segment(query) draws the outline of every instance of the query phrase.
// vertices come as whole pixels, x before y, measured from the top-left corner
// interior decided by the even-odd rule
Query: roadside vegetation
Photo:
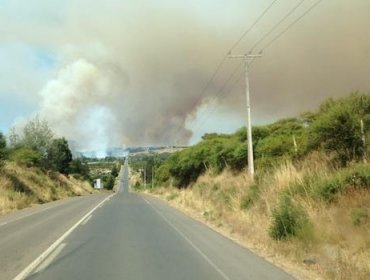
[[[367,155],[370,150],[366,140],[370,135],[370,94],[354,93],[338,100],[329,99],[322,104],[317,111],[303,113],[299,117],[280,120],[268,125],[253,127],[253,142],[256,167],[256,175],[254,180],[248,177],[246,170],[247,157],[245,128],[231,135],[221,134],[206,134],[199,144],[175,153],[163,160],[152,164],[154,172],[154,188],[142,185],[142,177],[137,177],[137,187],[167,200],[172,204],[207,222],[216,229],[237,239],[249,247],[273,261],[279,263],[302,279],[321,277],[325,279],[370,279],[370,166],[367,162]]]
[[[28,121],[24,127],[19,133],[12,129],[9,134],[8,139],[0,132],[0,215],[17,209],[21,209],[36,204],[43,203],[63,198],[69,196],[89,194],[93,192],[90,182],[91,181],[89,167],[82,159],[72,159],[72,154],[66,139],[62,138],[55,138],[53,131],[49,127],[47,122],[37,116]]]
[[[103,188],[109,190],[113,190],[116,183],[116,179],[119,175],[120,167],[124,161],[109,157],[102,159],[86,159],[87,165],[89,166],[90,174],[90,178],[91,182],[97,179],[101,179],[102,185],[103,183]]]

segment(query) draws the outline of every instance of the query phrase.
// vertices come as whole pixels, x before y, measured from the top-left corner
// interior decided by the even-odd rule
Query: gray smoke
[[[235,114],[244,120],[244,104],[243,83],[239,82],[232,90],[228,87],[225,95],[219,97],[217,93],[237,61],[228,61],[207,91],[201,95],[203,89],[219,60],[233,43],[271,1],[225,1],[221,3],[210,1],[131,1],[94,1],[74,0],[65,4],[34,0],[26,2],[29,6],[26,20],[33,25],[32,31],[13,20],[11,27],[0,19],[0,33],[4,39],[10,40],[13,34],[18,34],[18,40],[47,48],[57,55],[59,64],[54,76],[39,92],[41,114],[46,116],[59,133],[77,142],[86,149],[103,149],[108,146],[154,144],[186,144],[192,135],[192,127],[188,127],[191,120],[198,126],[208,117],[196,114],[199,109],[209,106],[208,101],[216,98],[217,107]],[[353,1],[325,1],[264,52],[264,57],[254,63],[250,76],[254,123],[262,123],[282,117],[292,116],[302,111],[313,109],[326,97],[346,95],[353,90],[369,91],[370,87],[370,38],[368,34],[370,2],[361,0]],[[275,23],[296,1],[291,0],[279,3],[233,52],[242,54]],[[25,4],[21,0],[12,4],[15,11]],[[306,8],[315,1],[308,1]]]

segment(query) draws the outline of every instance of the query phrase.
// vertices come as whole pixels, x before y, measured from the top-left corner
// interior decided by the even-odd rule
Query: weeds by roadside
[[[208,173],[202,176],[186,190],[168,187],[149,190],[154,194],[166,199],[173,205],[191,212],[226,234],[237,238],[249,247],[256,248],[259,253],[286,267],[301,279],[351,279],[368,280],[370,276],[370,225],[369,221],[370,191],[370,165],[358,164],[339,170],[330,165],[330,159],[315,155],[298,166],[287,161],[272,172],[259,177],[254,184],[242,173],[236,175],[228,171],[216,176]]]

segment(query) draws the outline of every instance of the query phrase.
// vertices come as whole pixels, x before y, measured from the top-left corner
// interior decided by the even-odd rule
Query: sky
[[[243,68],[238,66],[242,61],[225,59],[211,83],[209,82],[219,62],[244,33],[273,1],[269,0],[96,0],[62,0],[0,0],[0,131],[7,133],[12,126],[19,127],[36,114],[46,118],[57,135],[66,137],[77,150],[104,150],[108,147],[151,145],[174,145],[195,144],[205,132],[232,132],[245,125],[245,101]],[[370,36],[368,36],[370,0],[324,0],[271,44],[267,44],[314,4],[318,0],[277,0],[264,16],[232,50],[232,54],[245,54],[259,41],[253,52],[263,49],[263,56],[255,60],[249,69],[253,125],[265,124],[281,118],[296,116],[304,111],[313,110],[326,98],[344,96],[353,91],[370,92]],[[275,27],[287,14],[290,14],[279,26]]]

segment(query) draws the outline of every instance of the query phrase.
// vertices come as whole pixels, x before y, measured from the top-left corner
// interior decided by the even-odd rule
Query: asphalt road
[[[249,251],[164,203],[152,197],[131,193],[129,187],[128,168],[126,163],[120,174],[120,187],[117,193],[85,218],[64,238],[54,248],[28,275],[25,279],[76,279],[98,280],[105,279],[149,279],[153,280],[202,279],[206,280],[267,279],[293,279],[291,276]],[[52,208],[12,222],[0,227],[0,279],[11,279],[20,272],[45,248],[45,244],[50,244],[58,237],[54,228],[59,222],[73,224],[94,206],[107,196],[101,195],[69,200]],[[3,237],[3,230],[9,237]],[[24,260],[18,262],[19,257]]]

